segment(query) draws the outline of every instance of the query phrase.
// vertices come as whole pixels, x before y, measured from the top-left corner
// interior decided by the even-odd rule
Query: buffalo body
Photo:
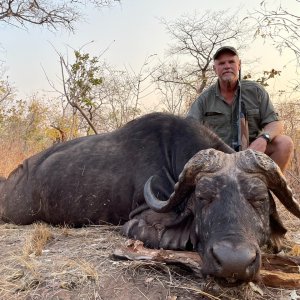
[[[76,226],[105,223],[124,224],[122,230],[125,235],[142,240],[147,246],[170,249],[195,249],[204,259],[203,273],[221,277],[245,280],[254,280],[260,268],[260,246],[271,243],[276,250],[280,250],[280,241],[286,231],[279,218],[270,191],[271,189],[291,213],[300,218],[300,209],[277,165],[265,155],[249,150],[236,153],[207,128],[190,119],[184,119],[167,114],[153,113],[130,122],[123,127],[111,133],[80,138],[54,146],[26,160],[5,179],[0,179],[0,216],[3,221],[19,224],[29,224],[40,220],[54,225],[65,224]]]

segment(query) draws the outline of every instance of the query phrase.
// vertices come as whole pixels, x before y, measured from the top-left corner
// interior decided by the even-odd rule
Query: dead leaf
[[[296,256],[300,256],[300,246],[299,244],[295,244],[292,248],[289,254],[289,255]]]

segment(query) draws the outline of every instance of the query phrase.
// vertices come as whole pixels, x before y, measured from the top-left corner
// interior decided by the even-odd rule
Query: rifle
[[[240,67],[239,74],[239,78],[238,82],[239,86],[238,105],[237,106],[237,132],[238,130],[237,143],[235,149],[237,152],[248,149],[249,143],[249,134],[248,125],[247,112],[244,104],[242,101],[242,94],[241,73],[241,69]]]

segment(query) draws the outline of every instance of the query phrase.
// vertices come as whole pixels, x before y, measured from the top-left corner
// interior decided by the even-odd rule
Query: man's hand
[[[283,123],[280,121],[274,121],[270,123],[269,123],[263,128],[263,132],[268,133],[270,136],[271,140],[272,140],[277,136],[282,134],[283,132]],[[265,153],[267,148],[267,144],[268,144],[265,138],[261,137],[257,137],[250,145],[248,148],[251,149]]]
[[[253,141],[249,146],[249,149],[255,150],[261,152],[265,153],[267,146],[267,142],[263,137],[259,137]]]

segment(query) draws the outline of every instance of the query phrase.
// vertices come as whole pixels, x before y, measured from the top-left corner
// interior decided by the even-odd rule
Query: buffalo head
[[[258,276],[261,263],[260,247],[271,242],[276,249],[280,248],[279,241],[286,232],[277,214],[275,205],[270,189],[289,211],[300,219],[300,207],[294,198],[278,166],[267,155],[252,150],[248,150],[232,154],[228,154],[212,149],[208,149],[199,152],[188,161],[180,175],[173,192],[167,201],[161,201],[153,193],[151,187],[152,177],[145,183],[144,194],[147,203],[152,210],[161,213],[171,212],[175,207],[182,206],[183,200],[193,216],[193,223],[190,236],[190,240],[203,259],[202,274],[235,280],[252,281]]]

